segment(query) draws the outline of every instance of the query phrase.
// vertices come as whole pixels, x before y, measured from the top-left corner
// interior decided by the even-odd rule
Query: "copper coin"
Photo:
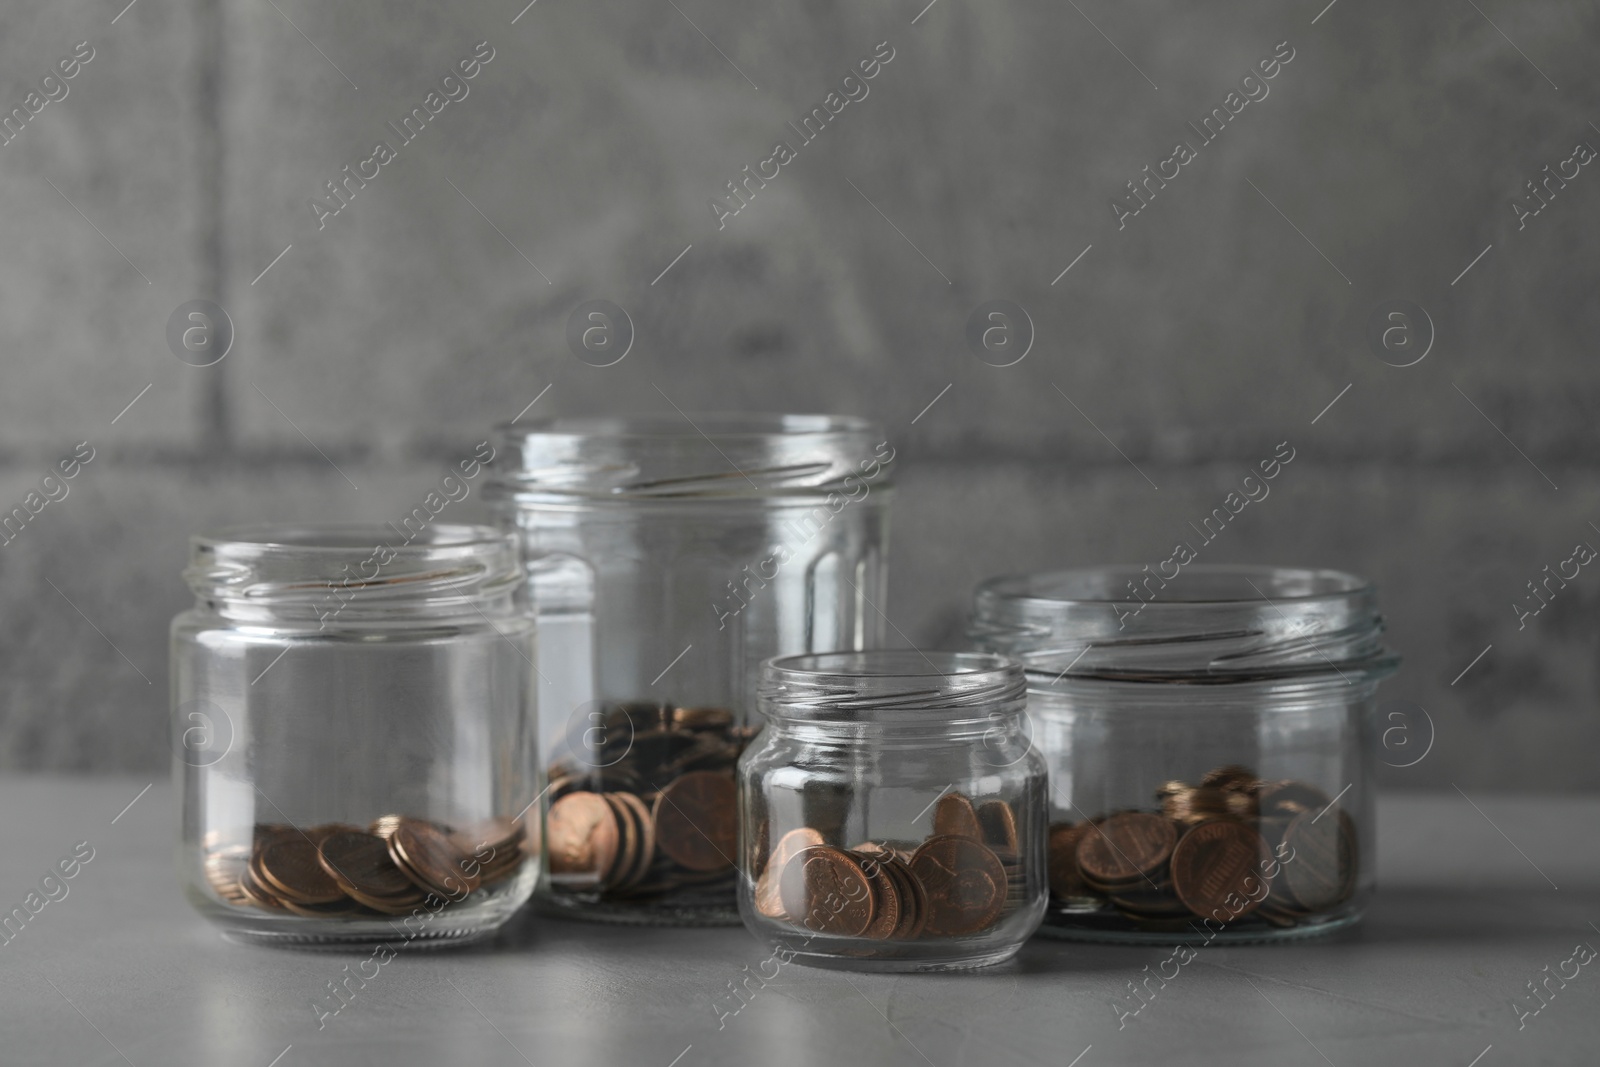
[[[1077,853],[1082,838],[1093,829],[1092,824],[1084,822],[1079,824],[1063,823],[1052,825],[1049,831],[1047,853],[1049,886],[1052,895],[1061,900],[1080,899],[1091,895],[1092,891],[1081,875],[1078,865]]]
[[[624,792],[615,794],[615,798],[622,802],[634,815],[640,835],[640,842],[637,859],[633,870],[627,874],[625,881],[630,884],[640,881],[649,870],[656,855],[654,821],[649,808],[636,795]]]
[[[929,837],[913,854],[909,868],[920,883],[927,898],[928,916],[926,931],[930,936],[960,936],[981,931],[993,923],[1001,914],[1007,894],[1007,879],[1004,867],[992,851],[976,840],[955,834]]]
[[[779,876],[780,895],[784,912],[791,920],[815,932],[851,937],[860,936],[871,925],[874,915],[874,899],[870,881],[853,857],[843,850],[826,845],[813,845],[800,850],[785,865]]]
[[[1200,785],[1206,787],[1213,787],[1232,792],[1255,793],[1259,781],[1255,773],[1249,769],[1239,765],[1228,765],[1211,770],[1202,777]]]
[[[809,827],[800,827],[782,835],[757,880],[754,895],[754,904],[760,914],[773,919],[782,919],[786,914],[780,893],[780,880],[783,870],[792,858],[807,847],[824,844],[822,833]]]
[[[954,835],[982,841],[984,836],[977,814],[969,798],[958,792],[951,792],[939,798],[934,807],[933,835]]]
[[[479,861],[489,863],[500,859],[503,854],[518,849],[527,831],[523,822],[508,818],[490,818],[453,830],[450,835],[458,850],[464,855],[478,856],[482,852],[487,858]]]
[[[603,872],[601,878],[602,888],[606,888],[621,885],[637,865],[640,843],[640,832],[631,808],[626,807],[615,794],[607,793],[601,796],[612,809],[618,829],[618,847],[609,868]]]
[[[1077,852],[1078,864],[1083,875],[1092,881],[1110,885],[1143,880],[1167,862],[1177,841],[1177,832],[1172,822],[1163,816],[1149,813],[1131,812],[1113,815],[1098,824],[1092,824],[1093,832],[1086,833],[1080,841]]]
[[[253,871],[264,888],[283,901],[306,905],[335,903],[344,897],[343,891],[319,862],[317,845],[302,837],[284,837],[270,843],[260,850]]]
[[[653,809],[658,849],[675,862],[693,872],[722,871],[734,865],[732,857],[737,847],[736,788],[732,774],[698,771],[680,776],[664,787]]]
[[[342,891],[352,896],[387,897],[410,895],[413,889],[412,881],[393,863],[387,841],[377,835],[357,830],[334,832],[323,838],[318,849],[320,864]]]
[[[851,854],[872,886],[873,895],[873,913],[871,921],[862,936],[874,940],[888,940],[901,927],[904,908],[897,881],[888,870],[885,862],[874,856],[865,854]]]
[[[296,915],[308,918],[326,918],[357,917],[367,913],[360,903],[345,897],[337,901],[325,904],[305,905],[286,899],[281,902],[284,909]]]
[[[734,724],[734,715],[730,710],[718,707],[698,707],[696,708],[674,708],[670,714],[670,722],[676,727],[693,730],[726,730]]]
[[[273,893],[262,887],[252,870],[248,868],[241,874],[238,886],[239,893],[249,902],[268,911],[284,911],[281,901]]]
[[[395,814],[389,814],[380,817],[372,822],[368,828],[371,833],[387,841],[402,820],[402,816]]]
[[[388,840],[391,856],[397,865],[415,880],[419,879],[425,887],[442,896],[457,898],[478,888],[480,877],[466,873],[472,866],[462,863],[464,859],[446,832],[434,825],[420,820],[404,818]]]
[[[1306,812],[1296,817],[1284,833],[1284,844],[1293,850],[1291,859],[1283,862],[1280,875],[1298,905],[1309,912],[1329,908],[1347,898],[1353,890],[1358,852],[1353,822],[1343,810],[1327,810],[1322,813]]]
[[[1011,806],[1005,801],[996,799],[988,801],[979,806],[976,813],[978,821],[983,831],[983,839],[987,845],[1015,853],[1018,849],[1018,835],[1016,818]]]
[[[1306,812],[1319,812],[1328,806],[1329,800],[1323,792],[1307,783],[1291,780],[1264,784],[1258,793],[1258,803],[1261,816],[1296,815]]]
[[[1259,906],[1267,881],[1262,864],[1271,856],[1259,833],[1245,824],[1222,820],[1199,824],[1185,834],[1173,850],[1171,866],[1173,888],[1179,899],[1196,915],[1225,922],[1247,915]]]
[[[553,879],[570,883],[593,883],[610,867],[618,847],[619,832],[613,811],[598,793],[576,792],[563,797],[551,806],[547,820],[549,866]]]
[[[892,936],[898,940],[912,940],[920,936],[926,925],[928,908],[926,894],[906,863],[896,854],[891,851],[880,860],[898,883],[902,907],[901,923]]]

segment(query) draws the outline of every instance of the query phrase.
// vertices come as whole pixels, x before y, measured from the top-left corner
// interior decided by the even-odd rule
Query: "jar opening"
[[[977,588],[968,635],[977,647],[1018,656],[1033,676],[1197,683],[1240,682],[1325,674],[1347,679],[1352,672],[1376,676],[1393,671],[1398,661],[1381,645],[1384,626],[1373,585],[1359,576],[1332,570],[1263,566],[1190,563],[1165,576],[1147,566],[1111,565],[991,579]]]
[[[486,601],[507,597],[523,579],[515,535],[485,526],[450,524],[413,525],[409,519],[406,524],[261,524],[228,528],[192,537],[190,561],[183,576],[200,601],[231,617],[276,622],[298,620],[325,626],[333,619],[344,621],[409,613],[443,617],[458,613],[476,615]]]
[[[826,415],[740,413],[691,413],[664,416],[558,418],[499,427],[496,432],[498,462],[492,465],[489,489],[494,499],[520,504],[541,502],[754,497],[847,493],[854,501],[863,490],[887,488],[894,452],[880,426],[859,417]]]
[[[764,665],[758,696],[761,710],[770,717],[833,720],[852,723],[928,721],[948,712],[943,721],[962,721],[997,711],[1021,713],[1027,687],[1020,663],[996,653],[904,650],[870,650],[799,655],[769,659]]]

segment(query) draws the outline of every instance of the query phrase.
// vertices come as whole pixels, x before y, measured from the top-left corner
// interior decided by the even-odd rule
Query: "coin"
[[[698,770],[679,777],[663,788],[653,811],[658,849],[681,866],[697,872],[719,871],[733,866],[732,856],[737,846],[736,790],[732,775]]]
[[[1250,826],[1238,822],[1215,820],[1194,826],[1177,843],[1172,853],[1171,866],[1173,888],[1179,900],[1197,915],[1226,922],[1243,917],[1258,908],[1266,880],[1261,865],[1270,856],[1261,836]]]
[[[983,930],[998,918],[1004,905],[1007,891],[1006,873],[1000,861],[991,850],[976,840],[959,835],[936,835],[926,839],[913,855],[909,867],[926,894],[928,909],[927,933],[931,936],[962,936]]]
[[[894,937],[900,940],[912,940],[921,936],[926,928],[929,910],[928,899],[921,883],[912,872],[907,861],[892,850],[884,860],[885,864],[901,884],[901,896],[903,907],[903,921],[900,929],[895,932]]]
[[[1092,891],[1080,873],[1077,854],[1080,843],[1086,834],[1092,830],[1092,824],[1084,822],[1076,824],[1060,823],[1050,826],[1047,850],[1049,887],[1052,895],[1062,900],[1080,899],[1091,895]]]
[[[441,896],[455,898],[478,889],[480,877],[467,873],[460,854],[446,832],[434,825],[417,819],[403,819],[388,840],[392,860],[414,881]]]
[[[340,830],[324,836],[318,848],[319,863],[343,892],[351,896],[383,898],[410,895],[414,888],[412,882],[394,863],[390,855],[389,845],[381,836],[357,830]]]
[[[728,709],[717,707],[697,707],[695,708],[674,708],[670,714],[670,720],[673,726],[686,729],[725,731],[733,725],[734,717]]]
[[[951,792],[939,798],[934,807],[933,835],[955,835],[981,841],[985,838],[976,812],[970,799],[960,792]]]
[[[888,870],[885,862],[871,855],[852,854],[873,889],[873,916],[868,926],[861,935],[872,940],[887,940],[900,929],[904,915],[903,905],[898,882]]]
[[[1149,813],[1126,812],[1113,815],[1093,827],[1094,832],[1085,834],[1078,846],[1077,857],[1080,870],[1086,879],[1104,885],[1133,882],[1146,878],[1168,861],[1177,840],[1177,832],[1172,822],[1162,816]]]
[[[265,910],[272,911],[285,911],[281,900],[264,888],[248,869],[240,877],[239,892],[251,903]]]
[[[779,876],[780,894],[783,909],[792,920],[815,932],[851,937],[860,936],[870,925],[874,916],[874,902],[871,884],[855,859],[843,850],[826,845],[813,845],[799,850],[785,865]]]
[[[640,834],[638,854],[634,868],[625,877],[624,884],[630,885],[642,880],[656,856],[654,821],[649,808],[634,794],[622,792],[613,795],[633,814]]]
[[[1013,852],[1018,851],[1018,835],[1016,818],[1011,806],[1005,801],[996,799],[988,801],[979,806],[976,813],[977,819],[983,831],[983,840],[990,846]]]
[[[303,905],[330,904],[342,899],[344,895],[339,886],[321,865],[316,844],[303,837],[282,837],[271,842],[257,852],[252,871],[261,887],[267,889],[279,900]]]
[[[618,829],[618,847],[611,863],[601,876],[602,887],[621,886],[637,866],[640,847],[640,829],[632,810],[621,802],[616,794],[606,793],[601,797],[612,809]]]
[[[1215,787],[1225,791],[1253,793],[1257,791],[1258,779],[1254,772],[1248,768],[1238,765],[1228,765],[1210,770],[1201,778],[1200,785],[1204,787]]]
[[[1293,849],[1293,858],[1282,864],[1281,875],[1294,899],[1301,907],[1310,911],[1322,910],[1341,902],[1353,892],[1358,852],[1354,823],[1343,810],[1329,809],[1318,815],[1308,811],[1296,817],[1284,833],[1284,844]]]
[[[1262,816],[1285,815],[1295,815],[1305,812],[1316,812],[1326,808],[1329,802],[1325,794],[1307,783],[1291,780],[1264,784],[1258,793],[1258,804]]]
[[[594,884],[610,866],[616,854],[619,834],[613,811],[598,793],[576,792],[563,797],[551,806],[547,818],[548,854],[552,878],[583,884]]]
[[[780,890],[781,873],[791,858],[807,847],[824,844],[824,839],[821,833],[809,827],[801,827],[788,832],[781,837],[767,860],[757,881],[754,896],[754,901],[757,911],[768,918],[781,919],[785,916]]]

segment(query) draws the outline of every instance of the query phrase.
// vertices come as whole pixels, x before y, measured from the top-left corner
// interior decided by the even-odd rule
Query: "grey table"
[[[1600,1063],[1600,963],[1568,964],[1576,944],[1600,941],[1600,799],[1445,795],[1389,795],[1380,806],[1379,896],[1361,928],[1333,939],[1290,946],[1206,947],[1137,1013],[1127,985],[1169,952],[1035,939],[1012,965],[977,974],[889,977],[785,967],[731,1014],[729,992],[765,955],[743,930],[632,929],[524,918],[494,943],[455,952],[401,953],[320,1029],[313,1001],[360,956],[247,947],[226,942],[180,897],[171,865],[175,797],[167,783],[128,779],[11,778],[0,782],[0,912],[19,904],[57,862],[86,840],[94,857],[0,952],[0,1064],[249,1065],[433,1064],[688,1067],[704,1064],[892,1063],[913,1065],[1306,1064],[1483,1066]],[[1534,1015],[1528,982],[1577,969]]]

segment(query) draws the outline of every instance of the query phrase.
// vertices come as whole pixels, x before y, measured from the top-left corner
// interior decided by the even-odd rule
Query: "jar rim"
[[[223,527],[190,536],[192,547],[246,551],[321,554],[346,556],[353,551],[371,548],[381,542],[387,544],[396,535],[394,530],[376,523],[362,522],[271,523],[260,522]],[[514,541],[514,535],[486,525],[440,523],[430,524],[408,538],[395,552],[447,549],[492,549]]]
[[[953,722],[982,717],[985,709],[1020,712],[1026,696],[1026,680],[1020,663],[1011,657],[991,652],[965,651],[876,649],[802,654],[770,658],[763,663],[758,695],[759,708],[770,717],[832,719],[854,723],[928,717],[929,712],[948,712]]]
[[[813,436],[871,433],[879,426],[869,419],[851,415],[766,412],[713,411],[683,414],[571,415],[502,423],[494,428],[509,440],[540,436],[659,440],[712,437],[717,439]]]
[[[887,486],[894,454],[879,424],[858,416],[745,412],[692,413],[680,411],[672,415],[566,416],[498,426],[496,455],[507,454],[491,466],[488,492],[497,503],[534,504],[554,502],[658,499],[679,500],[825,495],[836,490],[856,498],[862,483]]]
[[[266,622],[315,620],[322,629],[335,619],[347,625],[406,614],[436,618],[482,614],[480,605],[507,597],[523,579],[516,533],[484,525],[431,523],[404,528],[365,522],[255,523],[221,528],[191,536],[189,562],[182,575],[198,599],[230,617]]]
[[[1250,564],[1188,563],[1167,575],[1153,572],[1148,565],[1111,564],[991,578],[976,587],[968,636],[975,646],[1018,656],[1032,675],[1147,681],[1240,681],[1357,672],[1391,672],[1399,662],[1381,643],[1385,627],[1372,581],[1339,570]]]

